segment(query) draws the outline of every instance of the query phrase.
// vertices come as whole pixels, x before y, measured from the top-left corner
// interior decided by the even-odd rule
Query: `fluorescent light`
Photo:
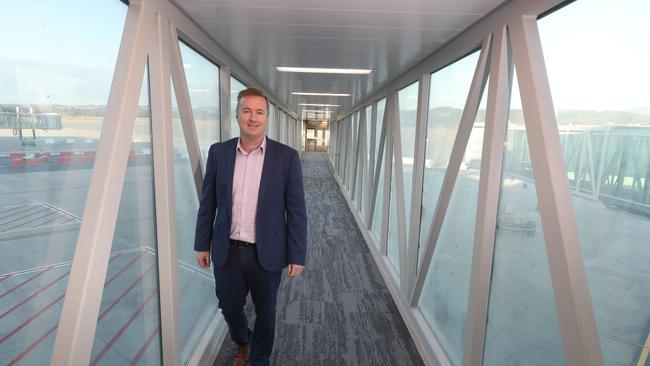
[[[303,110],[303,112],[308,113],[330,113],[333,111],[325,110]]]
[[[328,68],[318,68],[296,67],[283,67],[279,66],[276,67],[277,71],[282,72],[305,73],[313,73],[336,74],[353,74],[366,75],[371,73],[373,69],[350,69]]]
[[[295,95],[314,96],[351,96],[351,94],[341,93],[321,93],[303,92],[292,92],[291,94]]]
[[[330,107],[340,107],[340,105],[326,104],[315,104],[305,103],[301,103],[297,105],[304,106],[313,106]]]

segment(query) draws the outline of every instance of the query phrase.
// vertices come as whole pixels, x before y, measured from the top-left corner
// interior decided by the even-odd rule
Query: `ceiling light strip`
[[[295,95],[312,96],[351,96],[351,94],[343,93],[324,93],[306,92],[292,92],[291,94]]]
[[[275,68],[280,72],[303,73],[312,73],[335,74],[349,74],[366,75],[371,73],[373,69],[350,69],[328,68],[319,68],[297,67],[285,67],[279,66]]]
[[[302,106],[312,106],[329,107],[340,107],[340,105],[326,104],[322,104],[304,103],[300,103],[297,105]]]

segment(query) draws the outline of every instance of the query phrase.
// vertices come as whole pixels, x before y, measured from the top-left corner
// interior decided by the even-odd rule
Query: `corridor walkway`
[[[305,153],[303,163],[304,182],[309,220],[309,239],[307,267],[299,279],[290,279],[284,274],[278,298],[278,311],[275,347],[271,365],[423,365],[421,359],[402,319],[360,233],[330,170],[325,153]],[[234,346],[228,335],[214,365],[230,365]],[[246,312],[252,315],[253,309],[249,299]]]

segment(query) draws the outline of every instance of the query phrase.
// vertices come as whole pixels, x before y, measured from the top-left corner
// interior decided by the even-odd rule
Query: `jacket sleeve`
[[[216,183],[215,185],[217,171],[216,143],[210,147],[206,167],[206,171],[203,182],[202,192],[200,198],[199,207],[197,217],[194,248],[195,251],[209,251],[213,232],[213,225],[217,206]]]
[[[287,232],[288,248],[288,264],[294,264],[305,265],[306,260],[307,240],[307,218],[304,193],[303,178],[299,157],[297,152],[293,149],[288,170],[288,178],[286,194]]]

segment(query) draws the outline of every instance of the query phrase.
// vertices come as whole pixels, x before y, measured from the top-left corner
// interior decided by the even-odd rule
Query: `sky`
[[[69,105],[106,104],[127,10],[127,6],[117,0],[54,1],[40,0],[4,0],[0,17],[0,32],[11,37],[4,37],[0,51],[0,104],[65,104]],[[557,109],[614,110],[628,110],[641,107],[650,109],[650,71],[646,65],[650,65],[650,0],[579,0],[540,20],[539,27],[553,99]],[[197,106],[207,106],[217,99],[218,69],[186,47],[182,52],[193,103]],[[440,91],[439,98],[447,98],[450,106],[461,108],[464,104],[463,91],[465,87],[462,82]],[[450,81],[471,79],[475,63],[474,61],[455,68],[444,77]],[[417,95],[402,99],[404,109],[415,109]],[[144,95],[140,104],[147,104]]]

